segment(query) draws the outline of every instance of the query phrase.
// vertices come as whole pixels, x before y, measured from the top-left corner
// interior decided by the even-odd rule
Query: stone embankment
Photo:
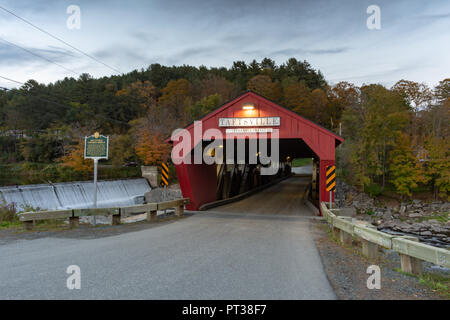
[[[449,218],[450,202],[436,201],[427,202],[419,200],[415,200],[403,202],[396,206],[388,205],[369,197],[367,194],[359,192],[354,188],[341,181],[337,180],[336,203],[339,208],[345,208],[346,215],[354,216],[361,220],[369,221],[380,230],[392,233],[403,233],[413,235],[419,237],[422,241],[439,246],[446,247],[450,247],[450,223]]]

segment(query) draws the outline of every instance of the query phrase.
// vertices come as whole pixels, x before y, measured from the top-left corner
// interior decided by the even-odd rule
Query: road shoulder
[[[333,238],[326,225],[321,221],[315,220],[312,227],[314,235],[314,239],[322,261],[326,275],[335,292],[338,299],[345,300],[437,300],[446,299],[446,297],[420,283],[418,278],[412,276],[403,274],[395,271],[396,266],[391,257],[384,252],[379,260],[375,261],[370,261],[361,256],[355,248],[343,247]],[[371,265],[379,265],[381,272],[381,289],[373,289],[371,290],[367,288],[367,279],[371,275],[367,273],[367,268]]]

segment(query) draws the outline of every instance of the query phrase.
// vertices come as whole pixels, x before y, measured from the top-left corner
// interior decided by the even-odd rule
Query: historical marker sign
[[[105,136],[97,134],[92,135],[88,137],[85,137],[85,159],[108,159],[108,150],[109,138]]]
[[[102,159],[108,159],[108,151],[109,137],[101,135],[97,131],[95,134],[85,138],[85,146],[84,159],[94,159],[94,191],[93,204],[94,208],[97,208],[97,192],[98,188],[97,181],[98,161]],[[96,223],[94,215],[94,226]]]

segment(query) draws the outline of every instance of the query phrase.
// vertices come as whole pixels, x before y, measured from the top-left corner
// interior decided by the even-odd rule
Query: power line
[[[18,84],[24,85],[24,83],[11,79],[0,75],[0,78],[2,78],[9,81],[14,82]]]
[[[99,63],[116,72],[122,73],[121,71],[115,68],[110,66],[91,55],[79,49],[63,40],[47,31],[37,26],[25,19],[19,16],[13,12],[1,6],[0,5],[0,9],[1,9],[26,23],[40,31],[44,33],[58,41],[70,47],[80,53]]]
[[[45,57],[35,53],[30,50],[27,49],[11,42],[4,39],[0,37],[0,41],[1,40],[12,46],[19,48],[33,55],[45,60],[58,66],[66,70],[75,74],[80,75],[79,73],[71,69],[65,67]]]

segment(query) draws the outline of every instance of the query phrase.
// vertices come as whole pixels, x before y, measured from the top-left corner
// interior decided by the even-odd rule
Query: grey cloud
[[[200,57],[210,57],[219,53],[224,49],[219,46],[204,46],[202,47],[194,47],[185,49],[177,53],[167,56],[166,60],[168,64],[183,64],[187,60],[191,58]]]
[[[344,47],[338,47],[340,48],[319,49],[298,49],[290,48],[271,52],[270,55],[296,55],[301,54],[308,55],[313,54],[317,55],[330,54],[337,54],[342,53],[348,51],[348,48]]]
[[[0,40],[0,64],[15,64],[13,63],[21,64],[24,62],[32,62],[36,61],[41,62],[48,62],[43,59],[36,56],[17,47],[8,44]],[[27,47],[23,46],[25,49],[45,58],[55,62],[67,62],[73,60],[76,56],[70,51],[57,47],[53,46],[49,46],[48,49],[44,49],[32,47]]]
[[[314,54],[314,55],[337,54],[346,52],[350,49],[346,47],[337,47],[339,48],[317,49],[313,49],[293,48],[289,48],[273,51],[253,50],[249,51],[245,51],[242,53],[249,55],[255,55],[259,56],[263,55],[268,56],[291,56],[306,55],[310,55]]]
[[[416,17],[419,19],[427,19],[434,20],[449,19],[450,17],[450,13],[445,13],[441,14],[436,14],[422,15]]]
[[[111,48],[99,50],[95,51],[93,54],[95,57],[101,60],[107,60],[112,58],[116,59],[137,60],[141,60],[146,59],[146,56],[137,52],[140,50],[134,50],[125,48],[117,47],[113,47],[115,48]]]
[[[161,37],[155,34],[148,33],[141,31],[131,31],[130,34],[131,36],[139,41],[146,42],[151,42],[158,41],[160,38]]]

